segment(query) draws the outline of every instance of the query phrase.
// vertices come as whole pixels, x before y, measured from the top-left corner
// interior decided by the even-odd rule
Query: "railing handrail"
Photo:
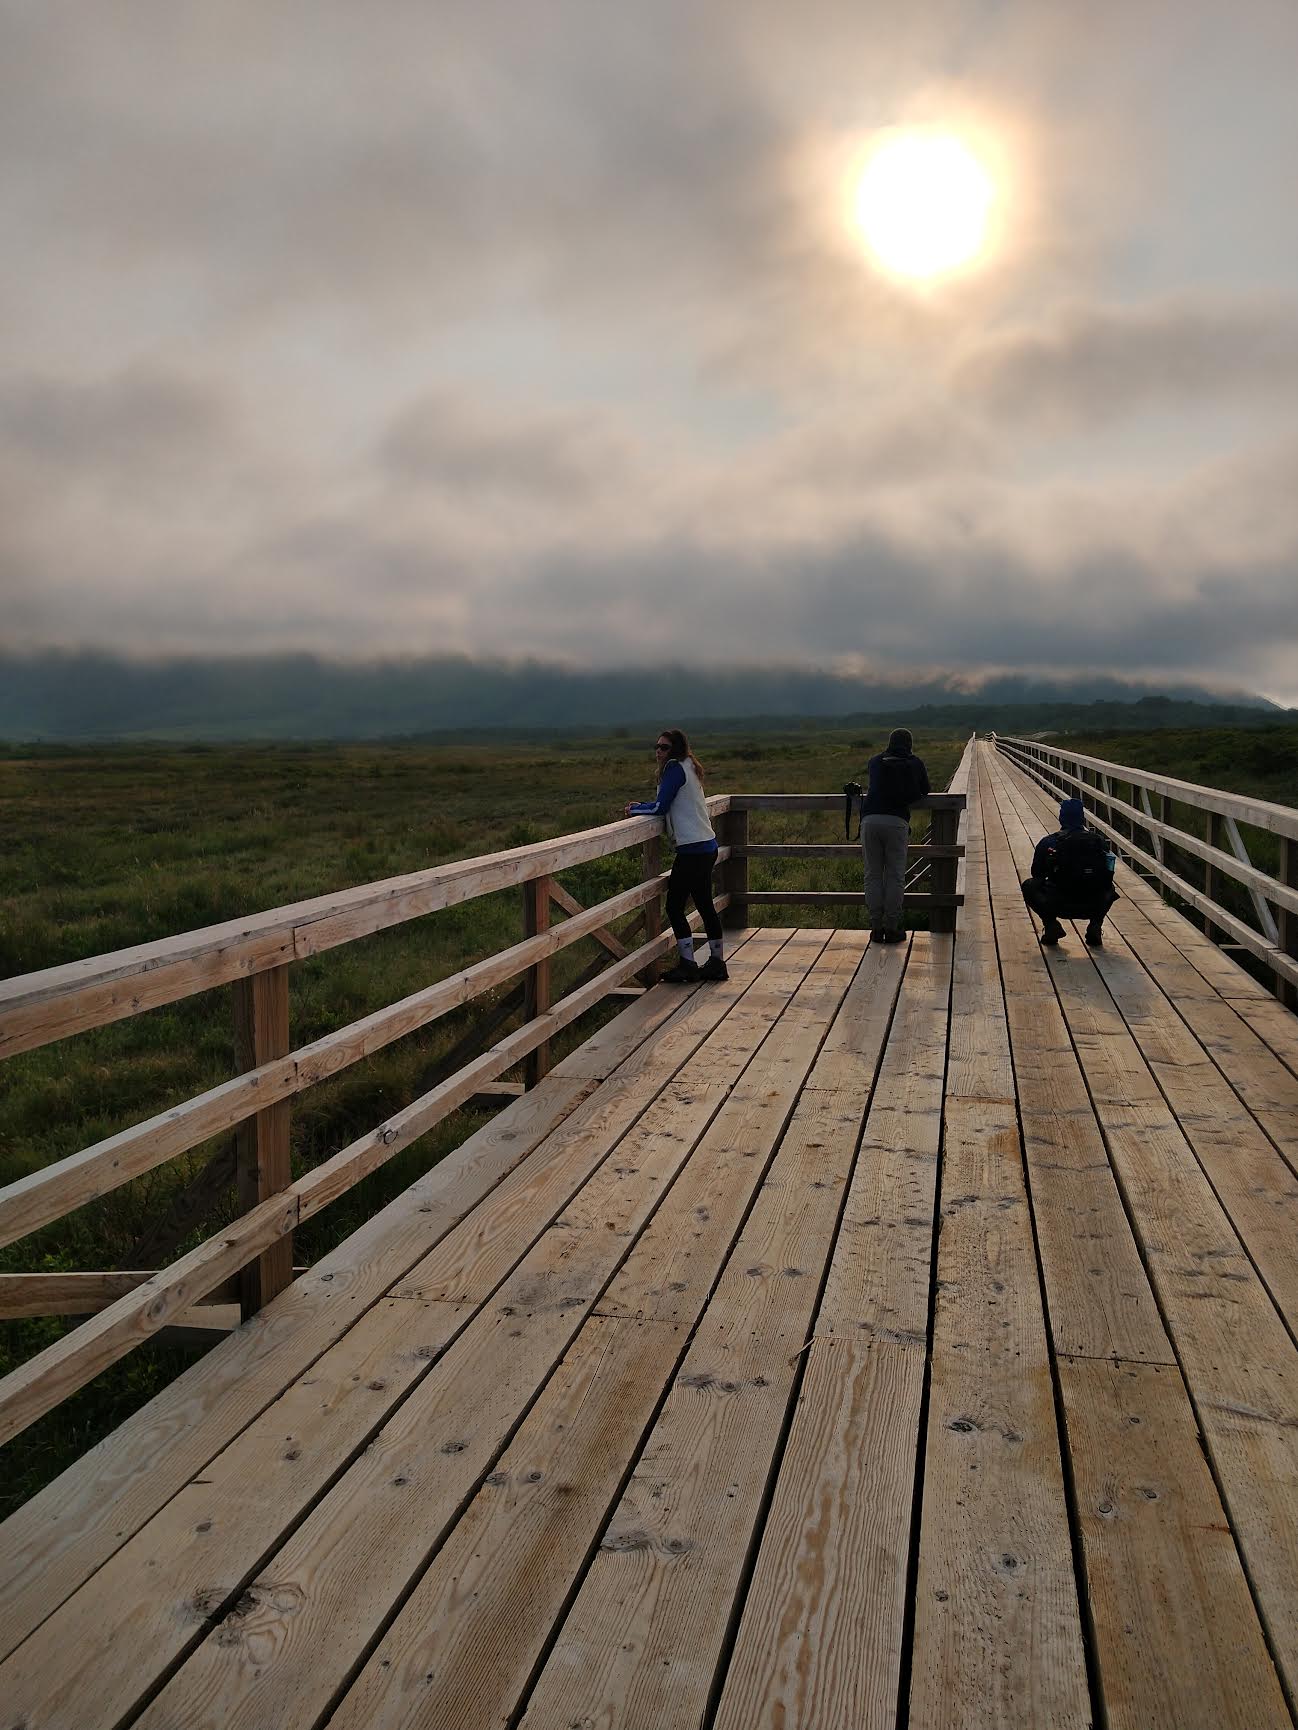
[[[255,1055],[234,1079],[0,1190],[0,1243],[12,1241],[223,1131],[253,1120],[269,1159],[257,1168],[260,1196],[239,1218],[177,1262],[142,1282],[0,1381],[0,1444],[258,1257],[283,1250],[296,1227],[382,1165],[474,1094],[547,1043],[616,985],[648,967],[674,940],[646,921],[648,940],[629,953],[606,930],[609,921],[655,901],[664,884],[656,862],[660,819],[630,818],[579,833],[431,869],[4,982],[0,987],[0,1057],[232,981],[237,1004],[255,974],[267,974],[264,1006],[245,1007]],[[523,884],[532,922],[525,940],[294,1052],[287,1035],[287,967],[294,960],[444,907]],[[272,1121],[288,1097],[521,972],[534,982],[545,971],[545,982],[524,999],[524,1023],[387,1120],[297,1179],[290,1179],[286,1118],[278,1142]],[[707,806],[734,834],[718,857],[741,874],[716,899],[717,908],[771,900],[860,901],[859,894],[749,894],[745,875],[747,810],[841,810],[842,794],[713,795]],[[646,875],[639,885],[583,910],[551,882],[555,871],[634,846],[646,841]],[[555,951],[597,934],[615,950],[611,965],[581,979],[557,1005],[549,1002],[548,964]],[[954,930],[955,813],[965,807],[964,795],[935,794],[922,803],[942,816],[945,834],[927,850],[950,875],[950,885],[916,898]],[[558,895],[571,918],[550,929],[548,903]]]
[[[446,864],[332,893],[98,956],[0,980],[0,1059],[331,948],[441,909],[623,850],[661,834],[661,819],[638,816],[556,838]],[[731,808],[728,795],[715,795],[706,802],[711,816],[721,816]]]
[[[1256,801],[1044,745],[1041,741],[992,735],[994,746],[1052,795],[1074,791],[1087,803],[1104,805],[1108,821],[1092,809],[1090,823],[1112,839],[1122,854],[1270,969],[1282,997],[1298,985],[1298,811],[1266,801]],[[1172,824],[1117,797],[1110,785],[1093,785],[1084,779],[1083,767],[1108,782],[1124,782],[1209,813],[1209,837],[1206,841]],[[1277,877],[1253,864],[1236,826],[1239,820],[1278,834],[1281,869]],[[1262,929],[1256,929],[1225,906],[1214,892],[1218,877],[1229,877],[1249,891]],[[1202,889],[1171,869],[1162,855],[1167,844],[1205,862],[1205,883]],[[1222,828],[1231,837],[1232,851],[1217,845],[1214,836]],[[1150,838],[1152,851],[1137,844],[1133,831],[1142,828]],[[1259,821],[1261,814],[1278,814],[1284,823]],[[1115,825],[1119,816],[1129,825],[1127,834]]]
[[[1253,825],[1289,839],[1298,840],[1298,810],[1276,803],[1155,774],[1145,770],[1071,751],[1041,741],[1008,735],[992,735],[996,743],[1017,746],[1108,775],[1195,807]]]

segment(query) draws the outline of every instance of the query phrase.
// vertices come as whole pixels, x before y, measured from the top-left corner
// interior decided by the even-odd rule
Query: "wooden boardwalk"
[[[965,758],[969,847],[959,932],[876,949],[854,932],[755,930],[733,951],[729,985],[651,991],[0,1528],[0,1730],[351,1730],[717,1726],[717,1730],[980,1726],[990,1730],[1223,1730],[1290,1726],[1298,1675],[1298,1019],[1126,870],[1103,950],[1041,950],[1016,885],[1054,807],[984,744]]]

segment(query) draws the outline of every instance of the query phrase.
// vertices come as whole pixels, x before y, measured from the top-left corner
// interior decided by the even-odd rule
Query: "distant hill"
[[[194,658],[138,662],[100,654],[50,652],[25,656],[0,653],[0,738],[17,742],[151,739],[181,741],[410,738],[465,732],[607,731],[618,725],[700,724],[715,730],[785,726],[797,721],[909,719],[920,725],[1048,729],[1253,724],[1290,713],[1247,693],[1222,694],[1184,683],[1158,688],[1110,677],[1067,680],[1010,676],[991,677],[974,692],[950,676],[883,684],[790,666],[712,669],[624,668],[577,672],[542,663],[503,664],[450,657],[352,664],[302,655],[259,658]]]

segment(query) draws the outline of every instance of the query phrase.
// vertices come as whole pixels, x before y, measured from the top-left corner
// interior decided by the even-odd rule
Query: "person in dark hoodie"
[[[1093,947],[1103,946],[1102,925],[1108,909],[1118,897],[1112,880],[1116,859],[1103,835],[1087,826],[1085,808],[1080,798],[1064,799],[1059,808],[1059,831],[1043,838],[1035,848],[1030,878],[1023,880],[1022,889],[1027,906],[1043,920],[1042,944],[1055,947],[1065,933],[1061,918],[1087,918],[1086,943]]]
[[[912,734],[903,727],[891,732],[886,750],[869,761],[867,784],[862,797],[860,833],[863,854],[865,898],[871,922],[871,939],[885,944],[903,941],[902,912],[911,807],[930,794],[929,780],[924,762],[914,754]]]

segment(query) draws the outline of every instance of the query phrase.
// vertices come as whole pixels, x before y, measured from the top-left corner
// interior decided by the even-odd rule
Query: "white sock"
[[[681,960],[688,963],[693,961],[694,953],[694,947],[693,936],[678,939],[679,956]]]
[[[723,938],[709,938],[709,946],[711,958],[719,961],[723,959]]]

